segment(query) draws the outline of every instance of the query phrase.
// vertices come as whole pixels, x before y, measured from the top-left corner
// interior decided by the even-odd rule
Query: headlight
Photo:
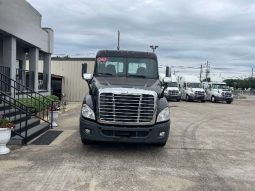
[[[170,118],[169,108],[168,107],[164,109],[159,113],[159,114],[157,118],[157,122],[159,122],[168,121]]]
[[[83,104],[81,111],[83,117],[90,119],[95,120],[95,116],[94,112],[87,104]]]

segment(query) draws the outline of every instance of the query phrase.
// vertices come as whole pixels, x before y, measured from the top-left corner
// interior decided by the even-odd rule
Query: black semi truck
[[[153,53],[145,52],[129,51],[102,50],[97,52],[93,76],[87,73],[87,64],[82,64],[82,77],[88,83],[89,89],[89,94],[85,96],[81,109],[80,122],[80,132],[81,140],[85,145],[94,141],[115,142],[149,143],[164,147],[168,139],[170,127],[170,113],[167,100],[164,96],[164,92],[170,80],[166,77],[161,83],[159,80],[157,56]]]

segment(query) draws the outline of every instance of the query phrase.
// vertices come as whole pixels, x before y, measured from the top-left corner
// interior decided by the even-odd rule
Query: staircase
[[[49,129],[51,126],[52,122],[49,117],[50,113],[49,114],[48,108],[53,106],[54,102],[41,94],[33,91],[33,90],[14,80],[9,77],[9,68],[0,66],[0,114],[14,123],[15,127],[12,131],[12,135],[11,139],[10,144],[26,144],[33,139]],[[26,99],[26,104],[22,100]],[[36,104],[36,107],[32,106]]]

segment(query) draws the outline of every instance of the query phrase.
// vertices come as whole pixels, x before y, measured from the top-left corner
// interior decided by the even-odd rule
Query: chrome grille
[[[175,90],[170,90],[169,93],[171,95],[178,95],[179,93],[179,91]]]
[[[155,112],[155,96],[148,94],[131,94],[119,93],[103,92],[99,94],[99,122],[113,124],[150,124],[154,122]]]
[[[222,95],[225,97],[232,97],[232,94],[229,92],[222,92]]]
[[[204,92],[200,91],[195,91],[195,95],[196,97],[200,96],[204,96]]]

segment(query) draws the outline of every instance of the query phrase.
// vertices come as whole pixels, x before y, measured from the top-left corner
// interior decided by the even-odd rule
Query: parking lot
[[[106,144],[95,144],[87,146],[81,144],[78,129],[78,121],[80,104],[69,104],[69,111],[61,114],[59,120],[59,129],[63,130],[59,137],[49,145],[11,146],[11,154],[0,157],[0,190],[112,190],[186,190],[254,190],[255,186],[255,99],[235,101],[231,104],[216,103],[170,102],[171,122],[171,133],[166,146],[162,148],[148,145]]]

